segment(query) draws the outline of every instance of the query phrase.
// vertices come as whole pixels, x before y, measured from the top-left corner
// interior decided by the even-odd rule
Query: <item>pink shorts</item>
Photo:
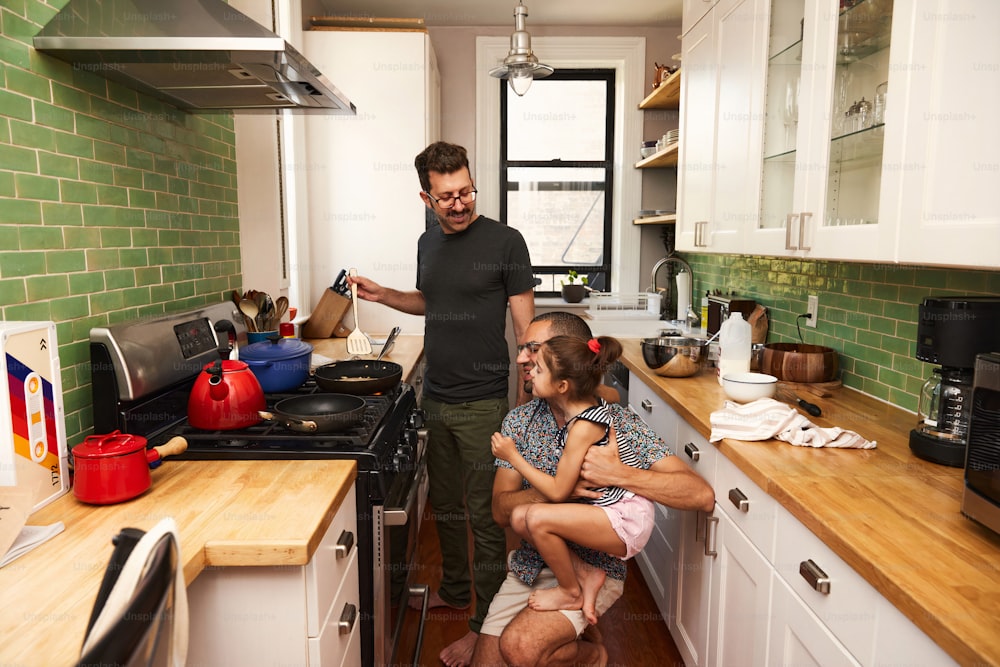
[[[627,553],[621,560],[626,560],[633,557],[642,550],[649,538],[654,524],[654,507],[652,502],[643,496],[633,495],[608,506],[601,507],[607,515],[612,525],[614,531],[620,538],[626,547]]]

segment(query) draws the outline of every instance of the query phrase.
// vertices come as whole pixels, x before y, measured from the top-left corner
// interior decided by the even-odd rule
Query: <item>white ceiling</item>
[[[422,18],[427,26],[474,26],[513,25],[513,12],[518,0],[312,0],[304,3],[305,11],[320,11],[327,16],[346,16],[370,18]],[[682,0],[523,0],[528,10],[526,25],[529,33],[532,25],[577,26],[644,26],[651,27],[680,24]]]

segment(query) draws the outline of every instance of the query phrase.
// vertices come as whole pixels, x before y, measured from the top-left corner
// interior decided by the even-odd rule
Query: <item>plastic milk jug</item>
[[[720,326],[719,360],[718,367],[720,385],[723,376],[729,373],[749,372],[750,368],[751,346],[751,324],[743,319],[742,312],[733,312]]]

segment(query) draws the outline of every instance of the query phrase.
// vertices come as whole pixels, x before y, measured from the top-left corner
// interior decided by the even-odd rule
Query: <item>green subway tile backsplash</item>
[[[932,367],[913,358],[919,302],[927,296],[1000,295],[1000,271],[967,270],[746,256],[703,254],[684,254],[684,258],[691,264],[699,295],[708,290],[735,291],[767,307],[770,323],[768,342],[797,342],[801,341],[831,347],[840,353],[843,384],[916,412],[919,391]],[[819,313],[817,328],[806,327],[804,318],[796,327],[796,317],[805,312],[808,295],[818,295]]]
[[[231,114],[191,114],[31,49],[31,39],[65,1],[5,0],[0,8],[0,320],[52,320],[57,323],[69,446],[79,443],[92,430],[88,333],[92,328],[221,301],[232,288],[239,288],[241,275],[237,209],[234,124]]]

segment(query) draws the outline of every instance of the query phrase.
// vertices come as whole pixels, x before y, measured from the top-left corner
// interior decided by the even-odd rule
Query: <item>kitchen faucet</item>
[[[678,263],[691,277],[691,293],[688,308],[685,319],[690,327],[696,326],[699,322],[700,318],[695,312],[692,305],[694,302],[694,289],[693,272],[690,265],[682,258],[671,253],[659,260],[652,268],[650,279],[650,286],[648,291],[655,294],[659,293],[656,281],[657,274],[662,267],[669,263]],[[669,303],[664,303],[663,308],[669,308]]]

